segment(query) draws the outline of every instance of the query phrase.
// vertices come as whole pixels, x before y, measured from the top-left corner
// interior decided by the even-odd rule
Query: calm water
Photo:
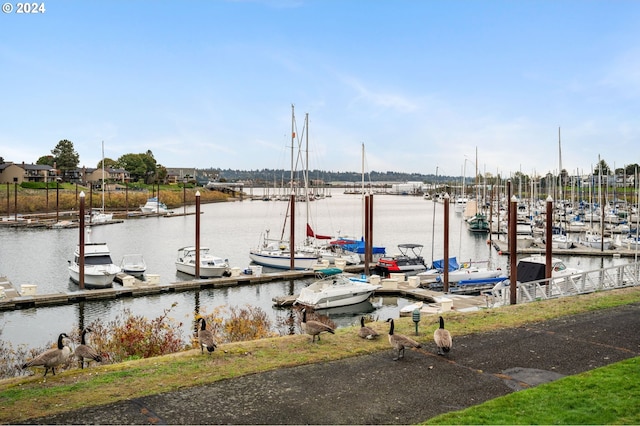
[[[87,325],[99,318],[103,321],[111,320],[129,309],[135,314],[155,319],[173,304],[177,303],[170,316],[183,324],[183,336],[187,339],[194,310],[198,305],[201,311],[208,312],[221,305],[241,307],[247,305],[257,306],[266,311],[274,322],[290,313],[288,309],[275,309],[272,297],[298,293],[300,289],[309,283],[311,279],[292,282],[279,282],[229,288],[165,294],[141,298],[108,300],[63,306],[0,312],[1,339],[12,343],[38,347],[53,341],[61,331],[69,331],[83,323]],[[79,229],[16,229],[0,227],[0,275],[6,275],[18,288],[22,284],[38,284],[38,295],[78,290],[69,279],[67,264],[79,239]],[[187,280],[191,278],[176,272],[174,263],[177,251],[182,246],[195,244],[195,215],[164,218],[131,219],[118,224],[92,227],[89,238],[93,241],[106,241],[109,245],[114,262],[119,263],[123,255],[141,253],[146,260],[148,273],[160,274],[161,283]],[[201,205],[201,245],[209,247],[214,254],[229,259],[230,265],[244,269],[249,266],[249,249],[258,245],[261,233],[269,228],[271,237],[278,237],[282,231],[287,202],[244,201]],[[374,197],[374,244],[385,246],[388,254],[396,253],[398,243],[416,243],[425,245],[422,254],[427,262],[443,257],[443,204],[435,204],[418,197],[380,195]],[[362,233],[362,199],[356,195],[334,194],[332,197],[310,203],[309,216],[314,231],[323,234],[360,237]],[[492,266],[506,269],[508,257],[499,255],[486,243],[487,235],[477,236],[466,230],[460,216],[452,207],[450,217],[449,254],[463,260],[489,260]],[[410,302],[402,298],[375,298],[360,308],[382,318],[398,316],[399,308]],[[587,270],[609,265],[598,259],[569,258],[564,259],[567,264]],[[303,203],[296,206],[297,242],[303,241],[307,213]],[[358,323],[359,312],[329,313],[339,327]]]

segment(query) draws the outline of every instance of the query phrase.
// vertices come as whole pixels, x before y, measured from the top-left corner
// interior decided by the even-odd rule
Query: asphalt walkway
[[[405,359],[393,362],[391,350],[343,360],[284,369],[237,378],[202,386],[59,414],[29,421],[40,424],[413,424],[443,413],[461,409],[525,388],[613,363],[640,355],[640,304],[632,304],[494,332],[454,337],[454,347],[448,357],[437,356],[435,347],[427,346],[417,350],[407,350]]]

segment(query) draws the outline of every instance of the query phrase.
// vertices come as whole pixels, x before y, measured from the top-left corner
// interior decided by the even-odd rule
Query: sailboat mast
[[[104,191],[105,180],[104,175],[105,175],[104,152],[104,141],[102,141],[102,186],[101,184],[102,190],[102,212],[104,213],[105,204]]]
[[[559,199],[561,200],[563,199],[563,195],[562,174],[562,165],[561,144],[561,129],[559,126],[558,131],[558,141],[559,163]]]
[[[290,171],[291,169],[290,182],[291,194],[295,193],[294,192],[294,153],[295,131],[295,125],[294,104],[291,105],[292,110],[291,121],[291,166]]]

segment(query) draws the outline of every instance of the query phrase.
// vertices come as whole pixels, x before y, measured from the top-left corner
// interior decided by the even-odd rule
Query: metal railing
[[[601,269],[593,270],[565,276],[522,283],[518,282],[516,290],[516,300],[517,304],[589,293],[599,291],[636,286],[640,285],[640,263],[631,263]],[[481,292],[486,297],[487,307],[496,307],[510,304],[510,288],[509,279],[497,284],[493,289]]]

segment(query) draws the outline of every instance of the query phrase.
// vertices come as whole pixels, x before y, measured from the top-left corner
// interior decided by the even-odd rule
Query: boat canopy
[[[454,258],[449,258],[449,271],[453,271],[459,269],[460,267],[455,256]],[[437,269],[439,271],[444,271],[444,259],[439,259],[441,260],[434,260],[432,266],[433,269]]]

